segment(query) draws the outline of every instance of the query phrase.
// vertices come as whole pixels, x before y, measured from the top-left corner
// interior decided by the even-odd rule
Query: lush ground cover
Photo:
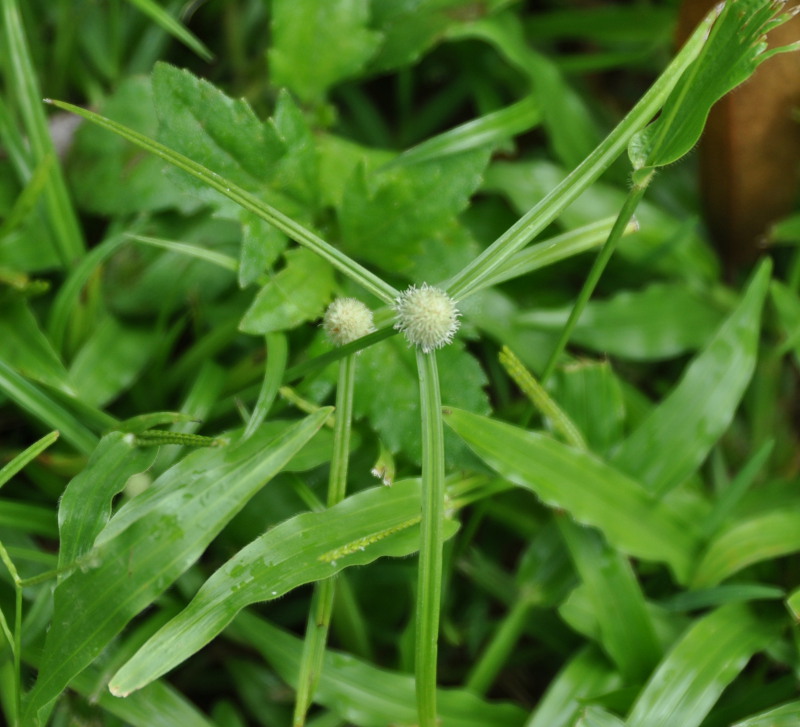
[[[709,727],[798,725],[800,497],[794,414],[800,338],[800,223],[790,216],[774,229],[772,254],[727,281],[702,223],[692,151],[712,105],[770,57],[762,36],[789,16],[766,0],[734,0],[712,12],[677,53],[672,44],[674,5],[556,3],[534,10],[508,0],[237,0],[192,4],[146,0],[1,0],[3,97],[0,106],[0,487],[0,705],[8,725],[411,727]]]

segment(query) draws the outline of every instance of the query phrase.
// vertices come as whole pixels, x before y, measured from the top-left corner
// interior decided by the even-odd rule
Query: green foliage
[[[726,279],[699,220],[692,159],[669,169],[697,143],[711,105],[780,49],[767,50],[761,36],[789,16],[770,0],[733,0],[707,17],[678,53],[670,49],[673,6],[610,6],[582,9],[557,2],[545,11],[505,0],[253,0],[199,4],[182,17],[180,3],[0,0],[3,93],[0,108],[0,401],[4,436],[0,459],[0,721],[18,727],[92,723],[106,727],[397,726],[444,727],[750,727],[796,724],[800,595],[790,557],[800,552],[795,417],[800,346],[800,256],[795,213],[774,226],[770,237],[788,244],[741,279]],[[453,343],[431,354],[412,349],[393,327],[399,291],[424,283],[441,286],[458,302],[460,328]],[[334,351],[318,325],[329,301],[353,296],[373,309],[376,330]],[[53,146],[58,108],[82,124]],[[627,94],[651,83],[638,101]]]

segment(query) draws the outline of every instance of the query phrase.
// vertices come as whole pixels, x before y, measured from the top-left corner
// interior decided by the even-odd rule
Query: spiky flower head
[[[460,325],[458,319],[460,315],[455,303],[444,291],[424,283],[419,287],[412,285],[396,299],[393,307],[396,312],[395,328],[401,330],[410,344],[419,348],[425,353],[444,346],[452,342],[454,336]]]
[[[355,298],[346,297],[336,299],[328,306],[323,319],[323,328],[331,342],[338,347],[351,342],[374,331],[373,318],[372,313],[366,305]]]

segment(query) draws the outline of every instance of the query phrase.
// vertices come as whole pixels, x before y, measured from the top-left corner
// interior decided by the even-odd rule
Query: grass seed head
[[[328,307],[325,313],[322,326],[330,341],[337,346],[345,345],[374,331],[373,318],[372,313],[367,306],[355,298],[346,297],[335,299]]]
[[[397,319],[394,327],[402,331],[410,345],[419,347],[425,354],[451,343],[460,325],[458,319],[460,315],[455,303],[444,291],[424,283],[420,287],[412,286],[406,290],[395,300],[394,307]]]

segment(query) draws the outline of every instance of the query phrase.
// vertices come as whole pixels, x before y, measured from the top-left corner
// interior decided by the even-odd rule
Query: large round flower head
[[[337,346],[341,346],[351,342],[374,331],[373,318],[372,313],[366,305],[354,298],[336,298],[328,307],[325,313],[322,325],[329,339]]]
[[[397,315],[397,320],[394,327],[402,331],[410,344],[419,347],[425,354],[452,342],[454,335],[459,327],[459,312],[454,301],[443,291],[424,283],[421,287],[411,286],[396,299],[393,307]]]

